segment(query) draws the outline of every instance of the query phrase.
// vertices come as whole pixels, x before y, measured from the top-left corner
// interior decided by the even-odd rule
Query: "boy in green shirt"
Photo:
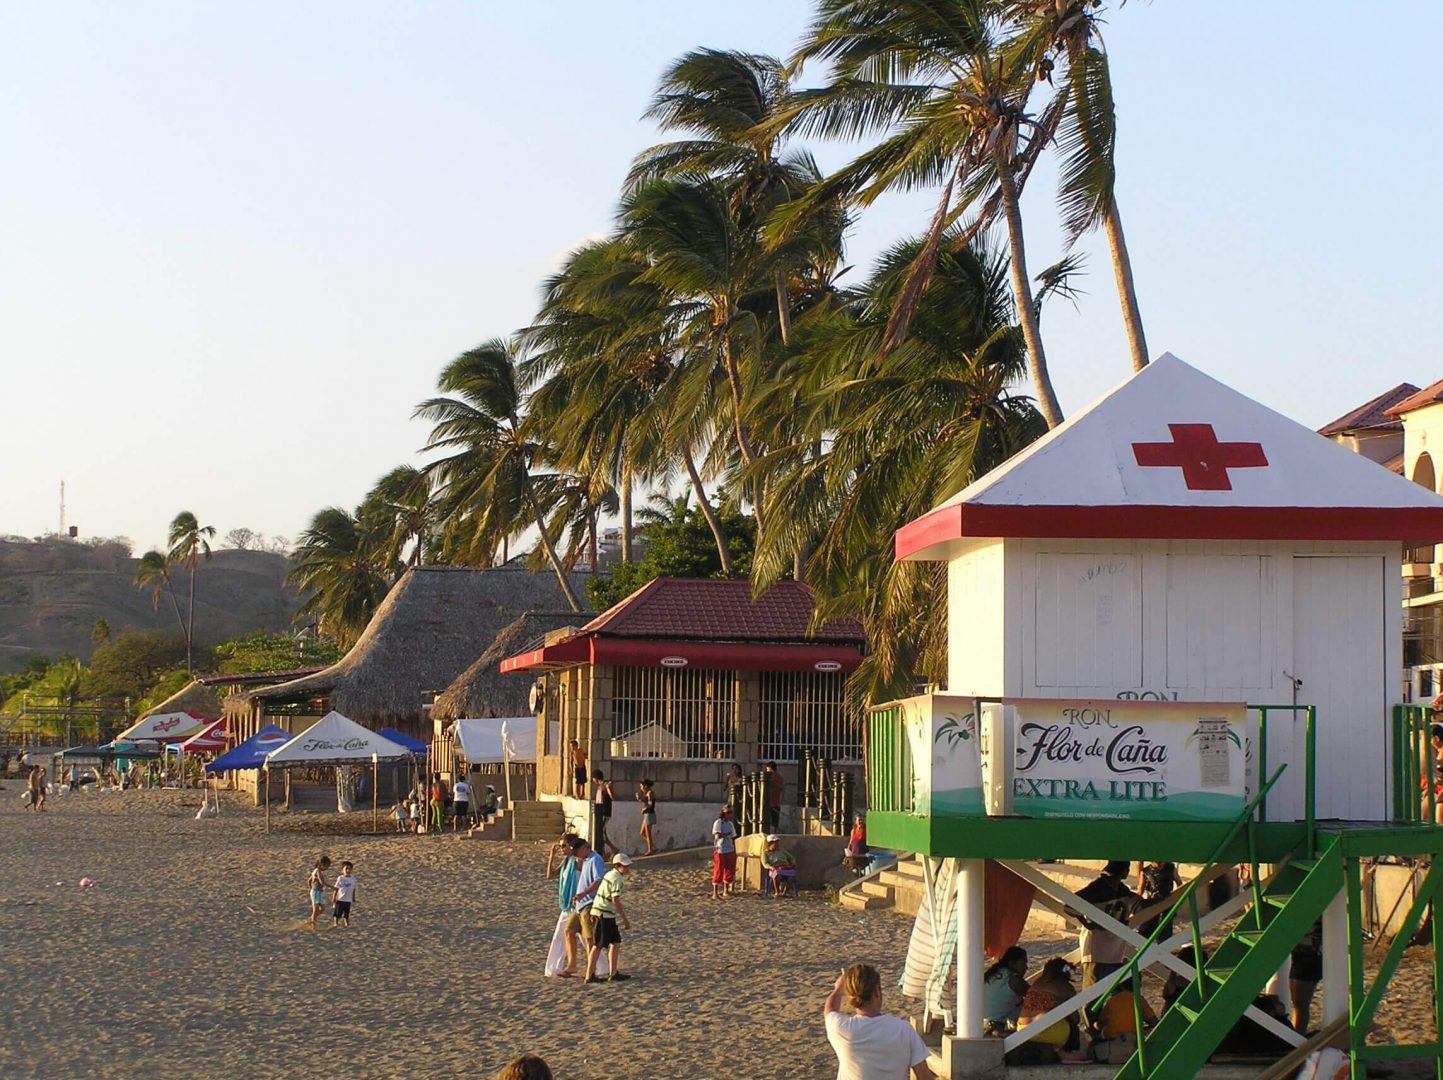
[[[591,908],[591,915],[599,920],[588,950],[585,983],[601,982],[594,974],[602,947],[608,949],[609,981],[625,980],[630,977],[619,970],[619,955],[621,943],[620,928],[630,929],[629,920],[620,901],[625,876],[629,873],[633,861],[627,854],[618,852],[613,859],[613,868],[605,874],[597,888]]]

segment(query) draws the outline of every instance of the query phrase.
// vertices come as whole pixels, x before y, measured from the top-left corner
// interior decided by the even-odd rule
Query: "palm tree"
[[[319,632],[345,648],[354,643],[385,596],[391,583],[384,564],[377,566],[377,552],[384,549],[356,515],[334,506],[319,511],[299,538],[291,557],[286,583],[305,595],[295,617],[298,621],[314,617]]]
[[[944,232],[968,209],[976,209],[974,222],[953,244],[970,242],[999,213],[1008,231],[1011,284],[1039,408],[1051,428],[1062,422],[1062,412],[1051,383],[1026,256],[1019,194],[1054,120],[1050,112],[1036,118],[1026,111],[1033,78],[1004,56],[996,4],[978,0],[819,0],[818,12],[792,62],[820,61],[831,65],[831,83],[817,90],[797,93],[783,121],[799,132],[856,139],[882,134],[883,140],[816,188],[801,204],[820,198],[845,197],[865,207],[888,191],[941,184],[944,189],[926,238],[909,273],[879,348],[894,349],[905,337],[910,319],[933,273]]]
[[[200,560],[212,558],[209,540],[215,536],[216,531],[213,526],[201,526],[194,514],[188,511],[181,511],[173,520],[170,526],[168,540],[170,546],[167,558],[173,564],[185,564],[189,571],[189,595],[185,635],[187,672],[193,671],[193,627],[196,579]]]
[[[1059,113],[1057,141],[1062,160],[1059,181],[1059,196],[1068,246],[1101,223],[1108,244],[1134,371],[1140,371],[1150,361],[1124,231],[1115,196],[1115,161],[1116,121],[1108,56],[1097,31],[1099,0],[1009,0],[1009,14],[1023,25],[1014,47],[1020,59],[1035,71],[1038,79],[1052,80],[1057,57],[1065,60],[1064,77],[1059,93],[1067,106]]]
[[[394,564],[393,578],[400,576],[401,556],[410,548],[405,565],[418,566],[423,564],[426,546],[429,541],[435,511],[431,497],[430,477],[425,471],[407,465],[397,467],[378,480],[358,509],[358,517],[366,519],[369,533],[382,550],[377,552],[382,564]]]
[[[528,402],[528,424],[539,438],[545,429],[569,432],[555,447],[559,466],[576,471],[602,467],[620,493],[623,561],[630,561],[632,546],[632,481],[666,482],[678,461],[685,467],[716,543],[722,565],[730,575],[732,562],[724,527],[707,497],[695,456],[712,441],[714,427],[710,409],[704,405],[714,386],[699,387],[697,372],[676,362],[682,351],[677,339],[676,301],[647,277],[649,263],[621,236],[583,246],[572,254],[560,272],[546,283],[542,310],[526,337],[532,348],[525,372],[538,386]]]
[[[425,450],[441,449],[451,453],[427,467],[443,490],[473,507],[485,502],[504,512],[504,518],[494,526],[501,536],[515,535],[528,523],[537,527],[544,556],[556,574],[562,592],[573,611],[583,610],[548,533],[545,510],[538,499],[532,469],[542,455],[543,448],[523,435],[521,415],[525,391],[517,375],[518,353],[514,343],[494,338],[454,359],[442,372],[437,386],[445,396],[428,399],[418,406],[413,415],[435,422]]]
[[[134,582],[138,588],[150,588],[153,609],[157,611],[163,594],[169,595],[182,637],[186,636],[185,623],[173,590],[169,564],[165,555],[158,551],[153,550],[145,553],[138,562]]]
[[[763,466],[773,470],[774,521],[754,555],[753,580],[761,586],[786,574],[792,551],[805,542],[813,546],[805,577],[819,593],[818,620],[844,614],[861,616],[868,630],[870,654],[852,684],[855,694],[873,699],[909,691],[914,671],[940,675],[945,669],[945,576],[939,567],[894,562],[890,554],[896,529],[926,512],[1042,433],[1044,426],[1031,402],[1008,391],[1026,367],[1026,348],[1016,327],[1006,259],[978,245],[957,246],[955,232],[944,234],[932,286],[921,299],[906,341],[888,353],[879,349],[891,314],[926,238],[899,244],[884,255],[869,282],[834,306],[812,312],[796,323],[797,373],[804,407],[796,422],[801,439],[774,454]]]

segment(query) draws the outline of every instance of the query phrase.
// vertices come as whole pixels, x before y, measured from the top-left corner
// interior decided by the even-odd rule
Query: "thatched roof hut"
[[[417,736],[429,737],[422,714],[427,696],[446,689],[508,624],[529,610],[554,610],[566,606],[554,575],[507,567],[480,570],[444,567],[417,567],[409,569],[391,590],[352,649],[338,662],[314,674],[252,691],[248,696],[252,705],[268,711],[286,706],[303,706],[309,711],[334,709],[374,730],[387,725]],[[585,574],[572,574],[572,584],[579,593],[584,589]]]
[[[432,719],[446,721],[462,718],[529,715],[529,691],[534,680],[526,674],[502,674],[499,669],[500,661],[515,653],[542,646],[548,633],[581,625],[588,617],[569,612],[527,612],[502,629],[482,654],[441,694],[436,697],[432,711]]]
[[[213,688],[197,680],[192,680],[183,688],[144,713],[139,719],[144,719],[149,716],[180,712],[196,714],[211,719],[219,719],[222,714],[222,704],[219,696]]]

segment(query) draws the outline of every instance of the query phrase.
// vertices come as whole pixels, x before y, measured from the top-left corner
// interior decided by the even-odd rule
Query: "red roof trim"
[[[579,663],[606,664],[634,667],[692,667],[755,671],[798,671],[815,670],[851,672],[860,665],[862,658],[859,648],[844,645],[729,642],[708,642],[588,636],[568,640],[553,646],[516,655],[500,662],[502,673],[536,672]]]
[[[1400,416],[1436,403],[1443,399],[1443,380],[1439,380],[1406,398],[1392,407],[1384,410],[1384,416]]]
[[[1443,539],[1443,508],[1331,507],[1189,507],[1146,505],[1120,506],[1008,506],[955,504],[935,510],[897,531],[894,550],[898,560],[914,556],[937,544],[966,537],[1296,540],[1336,540],[1422,542]]]

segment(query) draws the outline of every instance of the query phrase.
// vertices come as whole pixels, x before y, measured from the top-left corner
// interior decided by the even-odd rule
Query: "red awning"
[[[858,667],[863,657],[855,646],[815,643],[732,642],[689,641],[589,636],[574,638],[502,660],[500,667],[502,673],[542,671],[579,663],[606,664],[635,667],[708,668],[729,670],[850,672]]]

